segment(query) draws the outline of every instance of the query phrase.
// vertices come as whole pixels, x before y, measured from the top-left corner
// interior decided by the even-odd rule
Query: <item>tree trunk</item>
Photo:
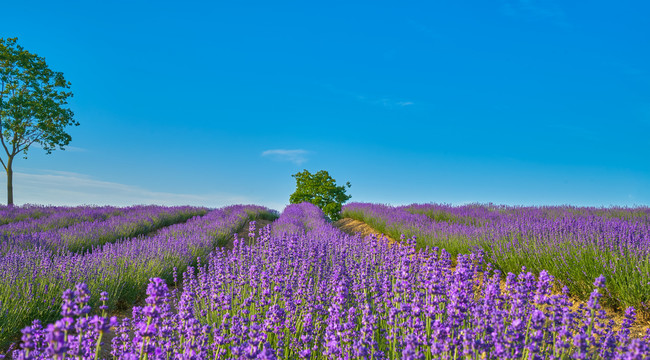
[[[7,205],[11,207],[14,203],[13,198],[13,174],[12,165],[13,157],[9,157],[7,163],[7,169],[6,167],[7,175]]]

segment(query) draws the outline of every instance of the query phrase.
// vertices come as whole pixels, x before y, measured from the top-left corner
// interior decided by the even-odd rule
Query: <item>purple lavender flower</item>
[[[496,270],[489,249],[471,247],[467,253],[451,253],[439,247],[416,251],[416,244],[422,237],[404,236],[402,244],[391,244],[376,237],[350,236],[331,226],[316,207],[310,204],[289,205],[275,225],[261,230],[253,244],[238,241],[234,250],[217,250],[182,256],[184,262],[202,256],[192,268],[178,262],[165,267],[164,276],[173,277],[173,268],[179,266],[182,276],[177,293],[170,293],[164,280],[153,275],[141,275],[146,284],[146,306],[133,308],[132,316],[121,321],[100,316],[87,306],[108,303],[107,293],[100,294],[99,302],[89,294],[98,285],[80,285],[64,293],[62,319],[42,329],[38,323],[24,331],[22,348],[14,353],[14,358],[41,358],[57,356],[95,358],[102,334],[115,329],[110,351],[115,358],[183,359],[230,358],[253,359],[297,358],[310,359],[334,358],[393,359],[452,358],[456,357],[513,359],[580,358],[647,358],[649,338],[629,340],[629,330],[636,316],[633,309],[628,309],[621,331],[616,331],[603,315],[599,299],[605,294],[604,277],[596,280],[593,302],[576,310],[569,298],[568,288],[561,294],[550,293],[556,276],[543,270],[536,277],[534,267],[517,265],[513,275]],[[189,246],[215,246],[213,234],[192,238],[176,227],[183,246],[173,247],[174,241],[155,248],[165,254],[189,254]],[[141,242],[135,240],[119,245],[123,262],[130,258],[147,259],[152,267],[160,265],[156,257],[139,257],[156,238]],[[448,217],[480,233],[482,228],[493,230],[487,222],[473,223],[465,217]],[[248,219],[248,214],[233,212],[230,224],[241,224]],[[521,235],[509,243],[513,250],[526,241]],[[419,214],[408,219],[431,223],[431,218]],[[117,289],[101,286],[106,292],[121,293]],[[459,242],[458,238],[445,238],[448,243]],[[488,214],[486,218],[496,221],[501,218]],[[200,226],[213,226],[211,219]],[[506,283],[503,290],[500,283],[505,275]]]

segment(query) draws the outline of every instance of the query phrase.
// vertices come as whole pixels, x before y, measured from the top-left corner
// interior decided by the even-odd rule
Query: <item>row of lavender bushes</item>
[[[589,296],[593,279],[602,274],[608,279],[608,289],[604,301],[610,307],[622,309],[628,306],[634,306],[646,315],[650,314],[650,212],[647,208],[625,209],[621,208],[607,209],[564,207],[515,207],[484,205],[470,205],[457,207],[431,204],[394,207],[379,204],[351,203],[343,207],[343,216],[363,221],[378,230],[395,238],[404,233],[407,237],[417,236],[419,248],[436,247],[444,248],[454,256],[479,248],[485,253],[488,260],[503,272],[515,272],[523,266],[536,273],[545,270],[569,289],[572,295],[586,300]]]
[[[119,304],[131,304],[141,297],[148,279],[153,276],[171,279],[173,268],[183,269],[199,257],[205,256],[216,246],[222,245],[233,232],[238,230],[247,220],[264,214],[273,215],[268,209],[257,206],[243,206],[239,205],[213,210],[202,216],[195,216],[186,222],[164,227],[153,235],[130,238],[120,236],[84,252],[74,252],[64,247],[54,251],[48,246],[25,246],[24,242],[13,240],[5,241],[0,252],[0,349],[6,348],[20,330],[34,319],[53,321],[59,312],[63,290],[81,282],[85,283],[96,295],[90,300],[93,307],[97,304],[100,291],[106,291],[110,296],[109,304],[113,309]],[[134,227],[130,224],[141,222],[136,219],[160,218],[162,214],[174,214],[174,208],[181,214],[187,214],[192,212],[186,207],[178,208],[145,207],[138,211],[139,217],[117,216],[102,222],[92,222],[78,227],[80,234],[117,234],[121,229]],[[43,241],[47,244],[57,243],[60,239],[58,232],[45,232],[52,235],[53,241]],[[205,213],[205,209],[193,208],[197,214]],[[94,241],[95,237],[88,237],[89,241]]]
[[[122,214],[125,209],[122,209],[110,206],[99,207],[93,206],[80,206],[78,207],[63,207],[48,214],[37,217],[30,217],[17,221],[10,222],[0,226],[0,234],[7,236],[15,235],[21,233],[31,233],[63,228],[67,227],[76,223],[100,220],[105,220],[110,217]]]
[[[485,262],[481,251],[458,255],[453,270],[450,254],[444,250],[416,251],[415,238],[403,240],[403,246],[379,239],[345,235],[330,225],[321,212],[309,203],[287,206],[273,230],[267,227],[257,233],[253,224],[249,236],[256,237],[251,245],[237,240],[232,251],[216,251],[183,274],[182,290],[169,288],[164,279],[150,279],[145,307],[134,307],[132,317],[120,320],[90,315],[88,288],[82,284],[65,293],[61,320],[43,327],[38,321],[23,330],[21,349],[13,353],[16,359],[40,359],[73,356],[86,359],[99,358],[101,340],[106,332],[116,331],[110,347],[111,356],[118,359],[568,359],[650,359],[650,333],[641,338],[630,338],[630,330],[635,318],[635,310],[629,307],[620,330],[614,330],[599,302],[608,285],[604,277],[598,277],[593,284],[589,302],[576,308],[569,299],[566,290],[559,294],[551,294],[553,277],[546,272],[536,275],[526,271],[504,275]]]
[[[5,205],[0,205],[0,225],[4,225],[10,223],[20,221],[31,218],[38,218],[49,215],[53,213],[65,211],[70,208],[66,207],[28,204],[23,206]]]
[[[170,225],[186,221],[192,217],[204,215],[208,210],[204,208],[188,206],[179,206],[171,207],[152,205],[124,208],[122,213],[102,219],[74,223],[68,226],[48,230],[14,234],[10,239],[17,244],[31,247],[44,246],[54,251],[84,252],[92,248],[122,239],[134,237],[147,234],[151,232]]]

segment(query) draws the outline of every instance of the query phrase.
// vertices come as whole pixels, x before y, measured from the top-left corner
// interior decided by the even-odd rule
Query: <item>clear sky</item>
[[[20,45],[45,58],[52,70],[64,72],[75,94],[70,106],[81,125],[70,130],[73,140],[68,149],[45,156],[41,149],[31,148],[28,159],[15,162],[15,203],[76,204],[116,204],[152,203],[220,206],[232,203],[257,203],[281,210],[296,185],[291,175],[301,170],[327,170],[340,184],[350,180],[352,201],[398,204],[432,202],[459,204],[473,202],[519,205],[650,205],[650,1],[597,1],[509,0],[481,1],[345,1],[218,1],[214,2],[172,1],[5,1],[0,10],[0,37],[17,37]]]

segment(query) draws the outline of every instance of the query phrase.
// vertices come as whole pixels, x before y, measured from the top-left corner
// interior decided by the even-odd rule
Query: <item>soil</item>
[[[100,349],[100,358],[109,359],[113,357],[110,353],[111,349],[111,342],[115,335],[114,329],[106,333],[105,333],[102,339],[102,345]],[[116,316],[120,321],[127,317],[131,317],[133,306],[145,306],[146,304],[144,298],[128,307],[123,305],[117,310],[112,312],[109,316]],[[250,222],[248,220],[237,234],[237,238],[246,240],[249,245],[251,243],[248,235]],[[273,222],[268,220],[258,219],[256,222],[257,233],[263,227]],[[234,248],[234,236],[231,236],[226,244],[225,243],[222,247],[229,251]],[[169,285],[170,290],[174,289],[174,285]]]
[[[248,237],[249,231],[249,227],[250,221],[245,224],[237,234],[237,238],[246,240],[246,243],[250,245],[251,243],[249,236]],[[256,223],[256,234],[259,233],[259,230],[272,223],[273,221],[262,219],[258,219],[253,221],[257,222]],[[234,246],[234,237],[233,235],[223,247],[227,250],[232,250]]]
[[[353,235],[359,234],[364,237],[374,234],[374,235],[386,237],[388,239],[393,243],[398,243],[393,239],[377,231],[364,222],[349,218],[343,218],[343,219],[336,221],[333,225],[346,233]],[[634,338],[642,338],[650,328],[650,315],[646,314],[637,314],[637,320],[631,328],[630,336]],[[604,308],[607,314],[616,324],[615,329],[619,329],[624,319],[624,314],[622,310],[617,311],[609,308]],[[581,303],[586,305],[586,301],[574,298],[569,299],[574,303],[573,310],[577,310]],[[505,281],[502,281],[501,285],[505,290]],[[454,269],[452,266],[452,272]]]
[[[391,243],[398,244],[394,239],[377,231],[364,222],[357,220],[348,218],[344,218],[333,223],[333,225],[348,234],[353,235],[359,234],[363,237],[374,235],[388,239]],[[631,329],[631,337],[642,337],[650,327],[650,317],[647,319],[639,319]],[[110,345],[112,337],[114,336],[112,331],[104,335],[100,357],[105,358],[110,358]],[[610,309],[606,309],[608,316],[614,320],[619,327],[623,319],[623,313],[619,311],[614,311]],[[248,235],[249,223],[248,221],[237,234],[238,239],[245,239],[249,244],[250,242]],[[114,313],[110,316],[117,316],[119,320],[131,315],[131,307]],[[272,221],[259,219],[256,222],[257,231],[267,225],[272,223]],[[234,237],[233,235],[223,247],[228,250],[233,250]],[[579,304],[585,302],[575,299],[570,299],[575,303],[574,308],[577,308]],[[135,305],[144,306],[144,300],[141,300]]]
[[[377,231],[368,225],[364,222],[357,220],[349,218],[343,218],[333,223],[334,226],[338,228],[342,231],[348,234],[353,235],[359,234],[364,238],[371,235],[375,235],[379,237],[383,237],[387,239],[392,243],[396,243],[396,241],[390,237]]]

